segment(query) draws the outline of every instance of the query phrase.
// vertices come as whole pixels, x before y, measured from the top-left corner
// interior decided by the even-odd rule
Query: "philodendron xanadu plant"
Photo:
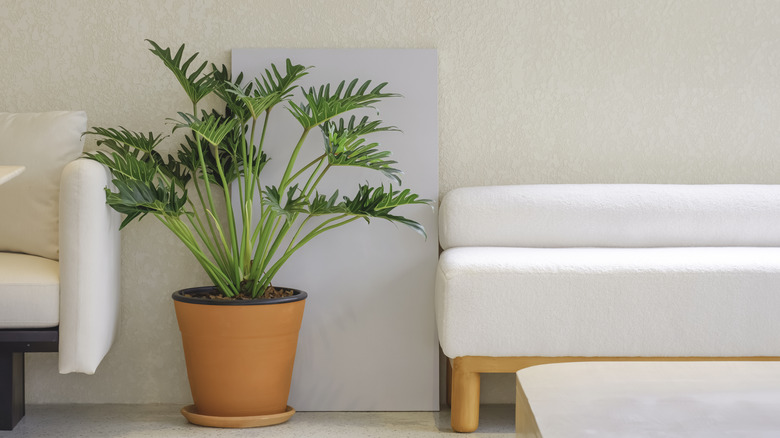
[[[379,218],[406,225],[424,235],[424,228],[413,220],[392,214],[393,208],[404,205],[429,203],[410,191],[361,184],[353,197],[319,193],[316,188],[324,176],[336,166],[356,166],[376,170],[400,184],[399,173],[387,152],[365,138],[372,133],[397,130],[377,120],[344,116],[351,111],[372,106],[382,99],[397,96],[383,91],[386,83],[371,87],[370,81],[343,81],[333,89],[327,85],[302,91],[305,103],[291,101],[298,80],[308,73],[309,68],[293,64],[288,58],[284,74],[274,65],[260,78],[244,85],[241,74],[233,81],[225,66],[206,72],[207,62],[188,72],[198,54],[183,59],[184,44],[175,54],[150,40],[152,52],[172,71],[192,103],[192,113],[179,112],[172,131],[186,129],[185,141],[176,153],[165,158],[155,149],[165,138],[160,134],[132,132],[124,128],[94,128],[88,133],[99,136],[98,145],[109,148],[85,155],[106,165],[112,173],[115,190],[106,189],[108,205],[126,216],[120,228],[149,214],[155,216],[180,239],[193,254],[222,294],[228,297],[242,296],[262,297],[275,275],[292,254],[318,235],[361,218]],[[271,111],[282,104],[301,126],[301,134],[296,144],[290,145],[289,158],[281,180],[274,185],[262,180],[261,173],[268,159],[263,149]],[[297,158],[307,136],[315,127],[321,131],[324,145],[321,155],[309,162],[299,163]],[[199,109],[198,102],[211,93],[225,103],[224,111]],[[228,218],[219,219],[218,203],[224,203]],[[237,190],[238,208],[234,208],[230,190]],[[259,217],[253,216],[256,203],[260,206]],[[193,200],[189,193],[193,186],[198,197]]]

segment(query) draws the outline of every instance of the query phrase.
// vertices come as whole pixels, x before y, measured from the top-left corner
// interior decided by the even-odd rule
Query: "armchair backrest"
[[[25,172],[3,185],[0,196],[0,251],[19,252],[43,257],[55,260],[59,260],[59,237],[58,233],[60,177],[65,166],[80,156],[83,150],[83,134],[86,130],[86,114],[82,111],[59,111],[40,113],[0,113],[0,164],[26,166]]]

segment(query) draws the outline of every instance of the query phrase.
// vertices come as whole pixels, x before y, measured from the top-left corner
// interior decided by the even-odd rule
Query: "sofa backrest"
[[[65,165],[79,157],[83,149],[82,135],[86,129],[86,114],[81,111],[59,111],[40,113],[0,113],[0,165],[26,165],[25,172],[0,187],[0,251],[21,252],[57,260],[59,247],[58,230],[60,177]]]
[[[473,246],[529,247],[666,247],[707,246],[780,246],[780,185],[677,185],[655,184],[563,184],[473,187],[454,189],[443,197],[439,215],[439,235],[442,248]]]

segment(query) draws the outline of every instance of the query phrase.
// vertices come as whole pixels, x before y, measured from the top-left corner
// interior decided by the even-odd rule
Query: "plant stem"
[[[266,273],[260,281],[261,284],[269,283],[281,267],[282,267],[289,257],[315,237],[331,229],[339,227],[358,219],[358,216],[355,216],[330,226],[322,227],[323,223],[303,238],[293,247],[285,252]],[[334,218],[325,222],[328,223],[339,218]]]
[[[254,145],[253,145],[257,120],[256,118],[253,118],[250,133],[249,141],[245,142],[244,165],[244,179],[245,187],[244,187],[247,199],[252,199],[250,192],[253,188],[255,175],[253,166],[254,162],[253,161]],[[247,177],[248,174],[251,177]],[[243,138],[243,131],[242,136]]]
[[[325,158],[326,158],[327,154],[322,154],[322,155],[316,158],[302,168],[291,177],[291,181],[294,180],[307,169],[319,161],[320,161]]]
[[[321,173],[315,182],[311,187],[307,193],[306,189],[309,185],[311,181],[311,177],[312,179],[316,173],[316,170],[311,176],[305,188],[303,189],[304,195],[308,200],[314,190],[318,185],[321,180],[327,171],[333,166],[329,163]],[[318,168],[319,170],[319,165]]]
[[[260,221],[251,238],[246,254],[251,254],[256,247],[264,246],[257,240],[261,230],[265,230],[265,223],[268,219],[266,214],[263,196],[263,189],[260,180],[260,172],[263,165],[259,161],[262,157],[264,142],[272,106],[266,109],[260,140],[258,145],[257,160],[258,160],[255,172],[253,175],[253,182],[257,187],[260,205]],[[248,272],[250,272],[248,278],[254,278],[252,272],[256,271],[251,268],[251,259],[250,259]],[[251,185],[248,189],[252,191],[249,199],[254,200],[254,189]],[[254,123],[253,130],[252,139],[254,136]],[[251,224],[248,220],[245,224]],[[255,254],[255,259],[257,258]]]
[[[212,263],[201,250],[189,229],[178,217],[169,217],[158,214],[154,215],[180,239],[196,258],[201,265],[212,280],[227,296],[235,296],[235,291],[230,281],[219,268]]]
[[[242,227],[241,246],[239,250],[239,259],[244,272],[248,272],[251,259],[249,255],[250,239],[251,211],[247,211],[246,205],[251,204],[253,184],[249,175],[254,175],[252,169],[251,150],[253,150],[253,142],[256,119],[253,119],[249,142],[245,138],[245,128],[243,123],[240,128],[240,141],[243,146],[244,174],[244,185],[242,193],[242,185],[240,181],[235,184],[239,190],[239,205],[241,209],[242,222],[244,226]]]
[[[224,174],[222,163],[217,149],[217,155],[215,158],[219,174],[224,195],[226,211],[228,216],[228,226],[231,242],[228,248],[217,219],[212,212],[212,217],[218,229],[224,245],[226,245],[226,250],[232,249],[232,261],[240,260],[240,249],[238,243],[238,239],[234,214],[232,206],[232,201],[229,189],[229,184]],[[239,263],[232,263],[234,279],[239,285],[243,276],[241,270],[243,266]]]
[[[258,145],[258,158],[262,156],[262,152],[264,144],[264,141],[271,111],[273,107],[269,107],[265,112],[265,116],[259,144]],[[258,168],[256,177],[260,178],[259,177],[259,165]]]
[[[193,174],[193,181],[199,198],[202,211],[204,216],[208,216],[208,210],[206,206],[206,202],[203,196],[202,190],[201,190],[197,175]],[[211,251],[215,258],[221,258],[225,266],[227,266],[228,260],[227,255],[220,245],[216,245],[217,252]],[[204,238],[204,242],[211,242],[215,243],[218,242],[216,232],[211,221],[207,221],[211,235],[211,240]],[[199,215],[195,211],[195,215],[199,223],[202,223]]]
[[[285,221],[281,229],[277,232],[278,227],[279,228],[281,217],[275,218],[273,226],[270,233],[263,239],[264,245],[258,248],[258,254],[262,248],[262,252],[260,255],[260,262],[257,266],[254,274],[259,275],[266,267],[275,253],[282,240],[286,234],[289,228],[289,222]],[[269,243],[271,236],[276,236],[273,242],[269,247]]]
[[[279,191],[282,195],[287,187],[291,181],[290,176],[299,152],[311,128],[305,128],[299,140],[294,149],[289,161],[283,177],[281,181]]]
[[[217,244],[216,249],[212,241],[208,237],[205,232],[205,229],[198,214],[194,213],[191,215],[187,215],[188,220],[200,239],[214,258],[215,261],[222,270],[227,270],[229,261],[226,257],[224,257],[218,249],[222,248]],[[188,201],[194,210],[194,204],[188,200]],[[196,217],[194,222],[192,216]]]

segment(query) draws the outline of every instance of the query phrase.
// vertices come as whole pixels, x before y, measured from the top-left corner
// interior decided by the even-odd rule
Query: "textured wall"
[[[0,0],[1,110],[22,112],[61,109],[86,110],[93,125],[165,131],[164,119],[187,105],[167,72],[146,50],[145,37],[169,46],[184,42],[215,62],[229,64],[229,50],[234,47],[419,47],[439,49],[440,191],[467,185],[582,182],[780,183],[778,138],[780,133],[780,3],[772,1],[548,1],[472,0],[211,1]],[[55,355],[34,355],[28,362],[28,399],[33,402],[189,402],[189,397],[169,293],[174,289],[206,282],[195,263],[167,232],[150,218],[123,231],[123,312],[121,334],[96,376],[56,375]],[[512,381],[504,378],[486,378],[487,401],[512,401]]]

